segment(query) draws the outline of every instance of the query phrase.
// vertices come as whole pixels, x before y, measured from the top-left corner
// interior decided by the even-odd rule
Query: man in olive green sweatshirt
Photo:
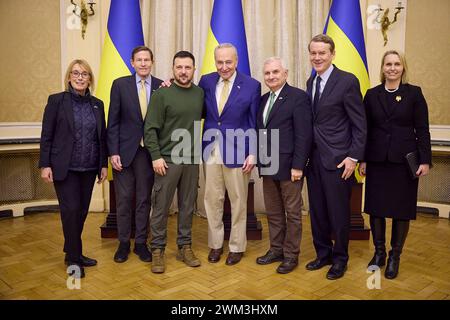
[[[164,252],[167,241],[167,225],[168,213],[176,188],[178,193],[178,206],[179,210],[177,240],[178,250],[177,259],[192,267],[200,266],[201,262],[194,254],[191,248],[191,234],[194,205],[197,198],[198,166],[200,159],[200,123],[202,115],[204,94],[202,89],[192,83],[193,76],[195,69],[195,58],[190,52],[180,51],[173,57],[173,66],[174,82],[170,87],[160,88],[153,94],[145,121],[144,132],[144,144],[151,154],[153,167],[155,173],[153,211],[150,222],[151,234],[152,265],[151,272],[156,273],[163,273],[165,269],[165,263]]]

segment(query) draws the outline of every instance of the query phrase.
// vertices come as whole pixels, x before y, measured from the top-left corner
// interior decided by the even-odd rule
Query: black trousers
[[[308,193],[310,205],[310,212],[313,241],[318,258],[323,259],[331,258],[334,264],[346,264],[349,258],[348,253],[351,208],[350,205],[351,189],[355,179],[353,175],[349,179],[345,180],[341,177],[344,169],[328,170],[322,165],[318,150],[314,149],[311,156],[311,168],[307,176]],[[332,240],[332,232],[335,237],[334,246]]]
[[[120,172],[113,169],[113,174],[116,199],[118,238],[119,242],[129,242],[131,235],[132,219],[134,207],[136,229],[135,234],[135,243],[143,244],[147,242],[149,226],[149,218],[151,206],[151,197],[154,180],[154,174],[151,157],[148,151],[140,145],[135,156],[129,167],[123,168]]]
[[[97,172],[93,171],[81,172],[69,171],[65,179],[61,181],[53,181],[59,204],[64,237],[64,251],[67,255],[68,260],[72,262],[78,262],[82,253],[82,243],[81,236],[86,218],[87,216],[92,195],[92,192]]]

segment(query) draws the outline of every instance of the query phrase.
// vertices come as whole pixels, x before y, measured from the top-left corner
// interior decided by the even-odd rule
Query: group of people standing
[[[119,245],[113,259],[120,264],[129,258],[133,211],[136,225],[134,252],[143,261],[152,263],[151,272],[164,273],[168,212],[176,190],[179,210],[177,228],[177,259],[192,267],[202,265],[192,250],[192,217],[197,194],[200,159],[205,173],[205,207],[208,223],[208,262],[218,263],[224,251],[223,207],[226,191],[231,203],[231,229],[225,265],[233,265],[240,262],[246,250],[247,196],[250,174],[256,164],[263,181],[263,194],[269,228],[270,249],[255,261],[262,265],[278,262],[277,273],[287,274],[297,268],[302,234],[301,193],[305,175],[307,179],[313,240],[317,258],[305,265],[310,271],[331,265],[325,277],[332,280],[342,277],[347,269],[350,226],[350,199],[355,167],[359,161],[359,173],[366,176],[365,210],[370,216],[375,254],[369,265],[386,265],[385,218],[393,218],[391,247],[384,276],[393,280],[398,274],[400,256],[408,231],[409,221],[416,218],[418,179],[412,179],[404,156],[411,151],[419,151],[420,165],[416,173],[417,177],[427,174],[432,161],[427,106],[419,87],[407,84],[407,66],[403,55],[396,51],[389,51],[382,57],[380,85],[368,91],[363,101],[358,80],[353,74],[341,70],[332,64],[335,54],[334,42],[328,35],[316,35],[308,46],[313,74],[307,82],[307,92],[287,84],[288,70],[280,57],[267,58],[263,67],[264,82],[270,91],[261,97],[261,83],[237,70],[238,56],[235,46],[228,43],[218,45],[213,52],[217,71],[201,77],[198,86],[192,82],[195,69],[195,57],[188,51],[178,51],[173,58],[173,81],[163,81],[152,76],[153,52],[145,46],[134,48],[130,59],[136,74],[114,80],[106,129],[103,103],[89,93],[95,83],[92,72],[85,60],[75,60],[69,65],[65,79],[66,91],[50,96],[45,110],[42,129],[40,166],[43,179],[54,184],[60,206],[65,243],[66,264],[78,267],[84,277],[84,267],[95,265],[97,261],[83,255],[81,238],[96,174],[100,184],[106,177],[108,155],[112,166],[116,196]],[[199,134],[203,118],[203,139]],[[256,132],[257,139],[251,138],[251,130]],[[149,250],[148,243],[149,226],[151,237]]]

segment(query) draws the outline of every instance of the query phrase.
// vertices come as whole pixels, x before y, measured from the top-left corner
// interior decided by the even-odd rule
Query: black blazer
[[[114,81],[111,88],[110,105],[108,112],[107,145],[108,145],[109,155],[120,155],[122,165],[127,168],[134,158],[140,142],[143,137],[144,131],[144,120],[140,108],[139,100],[136,83],[136,77],[134,73],[133,75],[119,78]],[[162,80],[151,76],[151,94],[160,87]]]
[[[337,166],[345,157],[349,157],[359,160],[363,158],[365,149],[367,128],[366,127],[366,117],[361,95],[359,81],[353,74],[343,71],[335,66],[326,84],[313,115],[313,121],[314,143],[319,152],[322,164],[327,170],[337,170]],[[314,78],[310,77],[307,82],[307,91],[312,97],[312,83]]]
[[[74,139],[74,118],[72,104],[71,93],[66,91],[56,94],[50,95],[44,112],[41,135],[40,146],[40,155],[39,168],[51,167],[54,180],[64,180],[67,175],[72,155]],[[101,176],[101,171],[102,167],[107,167],[106,128],[105,121],[104,105],[102,101],[91,95],[90,100],[96,121],[99,145],[99,152],[98,175]]]
[[[258,146],[258,164],[260,175],[265,176],[269,176],[275,180],[291,180],[291,168],[303,170],[307,161],[311,147],[312,137],[312,117],[310,100],[307,94],[302,90],[291,86],[286,83],[280,93],[271,110],[266,127],[263,123],[263,117],[264,109],[270,94],[270,91],[261,97],[260,107],[257,117],[257,127],[259,134],[267,138],[267,148],[264,144],[263,139],[259,139]],[[263,158],[267,154],[273,158],[275,156],[269,152],[274,144],[278,145],[279,166],[273,174],[265,174],[261,167],[267,167]],[[271,141],[271,131],[278,128],[279,136],[279,141]],[[272,161],[271,165],[275,165]]]
[[[367,117],[368,137],[365,157],[365,161],[374,161],[378,162],[387,160],[396,163],[404,163],[406,154],[413,151],[418,150],[421,164],[431,164],[431,147],[427,104],[420,88],[409,84],[401,84],[396,94],[399,99],[393,108],[389,109],[386,100],[386,93],[383,83],[367,91],[364,101]]]

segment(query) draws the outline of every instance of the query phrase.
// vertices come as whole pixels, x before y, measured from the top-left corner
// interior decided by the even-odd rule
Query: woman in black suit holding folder
[[[364,162],[360,164],[359,173],[366,176],[365,205],[365,212],[370,215],[370,222],[375,249],[375,253],[369,265],[384,266],[386,262],[385,231],[386,223],[384,218],[392,218],[391,248],[385,272],[385,278],[394,279],[398,274],[400,257],[409,229],[409,221],[416,219],[416,208],[419,177],[427,175],[431,164],[431,148],[427,104],[420,88],[407,83],[407,66],[404,56],[396,50],[389,50],[383,55],[380,73],[381,84],[367,91],[364,100],[367,117],[367,143]],[[418,152],[419,165],[417,169],[412,172],[405,156],[412,152]]]
[[[40,160],[41,176],[45,182],[54,183],[61,213],[61,218],[65,242],[64,249],[66,256],[65,261],[67,265],[72,266],[69,270],[74,277],[84,277],[84,267],[97,265],[97,261],[82,255],[82,244],[81,235],[90,204],[95,179],[98,175],[98,183],[104,182],[107,175],[107,160],[105,118],[103,102],[90,94],[89,88],[93,89],[94,79],[92,71],[87,61],[79,59],[71,62],[67,69],[65,77],[65,91],[49,96],[47,105],[44,112],[40,145]]]

